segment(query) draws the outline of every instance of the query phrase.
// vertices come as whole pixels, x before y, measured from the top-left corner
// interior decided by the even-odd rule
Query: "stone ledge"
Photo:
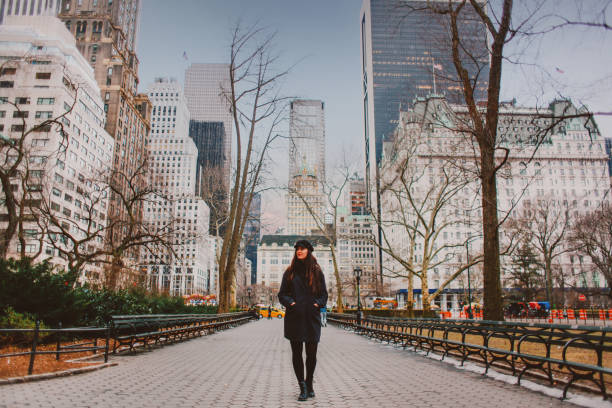
[[[14,377],[6,379],[0,379],[0,386],[4,385],[37,381],[61,377],[85,373],[94,371],[109,367],[118,365],[118,362],[109,362],[98,365],[86,367],[77,368],[49,373],[37,374],[19,377]]]

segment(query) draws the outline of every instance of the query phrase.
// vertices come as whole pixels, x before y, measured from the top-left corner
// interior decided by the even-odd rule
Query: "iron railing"
[[[576,384],[577,381],[586,381],[596,385],[603,398],[607,400],[606,383],[612,382],[612,328],[571,325],[542,324],[477,320],[451,320],[365,317],[359,325],[356,315],[330,313],[327,321],[353,330],[357,333],[402,346],[442,354],[442,359],[449,355],[460,359],[462,364],[468,359],[485,364],[485,374],[491,366],[505,369],[518,376],[518,384],[524,374],[546,378],[552,385],[556,382],[564,385],[562,398],[566,398],[567,392],[572,385],[593,391],[593,387],[587,387],[584,383]]]

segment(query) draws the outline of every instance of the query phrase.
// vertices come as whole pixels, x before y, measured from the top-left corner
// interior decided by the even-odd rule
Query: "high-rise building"
[[[198,187],[200,195],[207,200],[211,209],[211,233],[218,234],[215,227],[218,223],[218,219],[227,211],[229,196],[231,164],[231,150],[233,123],[233,117],[230,111],[230,105],[227,99],[227,93],[230,89],[229,64],[199,63],[193,63],[185,72],[185,94],[191,116],[190,135],[194,140],[199,151]]]
[[[61,5],[61,0],[24,0],[20,1],[8,0],[0,0],[0,24],[3,24],[7,16],[57,16]]]
[[[348,203],[350,206],[350,215],[365,215],[369,214],[368,210],[366,206],[366,187],[364,179],[355,174],[349,181],[348,186]]]
[[[449,41],[447,17],[436,14],[427,8],[431,5],[427,0],[363,0],[360,16],[362,71],[362,84],[364,116],[366,205],[380,219],[379,189],[379,168],[382,156],[383,142],[391,136],[397,127],[400,110],[408,108],[415,97],[436,93],[444,95],[453,103],[462,103],[462,88],[458,82]],[[472,55],[477,64],[465,63],[471,77],[478,78],[475,96],[476,100],[485,99],[487,87],[489,54],[486,43],[487,39],[486,28],[468,3],[459,14],[458,18],[463,40],[462,47]],[[382,272],[382,252],[378,251],[379,268]],[[379,228],[377,234],[378,241],[383,240]]]
[[[226,153],[224,143],[226,137],[224,123],[191,120],[189,126],[189,135],[195,143],[198,151],[198,156],[196,174],[196,194],[208,202],[211,213],[209,230],[211,235],[222,235],[224,216],[228,207],[228,174]]]
[[[130,176],[141,171],[146,163],[146,141],[150,128],[150,103],[145,95],[137,94],[138,82],[138,59],[136,55],[136,48],[140,7],[140,0],[117,0],[113,1],[63,1],[58,16],[75,37],[78,49],[94,69],[95,78],[100,88],[106,114],[106,130],[115,138],[115,149],[113,157],[113,169],[116,175],[115,183],[126,196],[129,190],[128,181]],[[119,196],[110,199],[107,216],[127,220],[126,208],[122,205]],[[137,249],[126,251],[122,264],[129,267],[122,272],[128,273],[130,268],[137,265],[139,253]],[[124,236],[121,227],[109,234],[109,246]],[[142,205],[139,205],[135,214],[138,222],[142,219]],[[137,184],[145,183],[144,177],[137,177],[133,181]]]
[[[148,96],[153,105],[150,134],[147,142],[149,162],[149,181],[158,193],[154,199],[147,202],[144,209],[144,221],[148,223],[152,229],[162,233],[170,231],[174,245],[172,250],[154,254],[147,251],[141,255],[141,263],[147,271],[149,287],[177,295],[186,295],[206,292],[210,272],[208,259],[210,255],[208,235],[209,221],[209,209],[204,200],[195,196],[196,172],[198,151],[194,142],[189,136],[189,113],[182,89],[176,81],[158,77],[147,89]]]
[[[3,67],[0,77],[0,135],[4,140],[21,141],[28,147],[18,173],[27,168],[29,177],[24,176],[14,180],[11,187],[35,209],[48,205],[49,212],[26,218],[24,226],[26,240],[25,251],[27,256],[37,256],[37,260],[49,259],[52,264],[67,267],[67,253],[73,251],[71,243],[61,231],[68,231],[73,238],[84,240],[83,248],[93,252],[103,247],[103,235],[91,234],[91,228],[104,232],[107,224],[106,209],[108,202],[104,186],[97,183],[112,165],[114,139],[104,130],[105,120],[102,98],[91,67],[78,50],[74,38],[57,17],[39,16],[8,16],[0,27],[0,52]],[[104,282],[100,263],[106,259],[97,258],[95,262],[84,263],[78,280],[96,285]],[[18,150],[5,143],[0,143],[0,151],[8,164],[17,159]],[[8,257],[19,257],[21,249],[16,236],[8,247]],[[5,230],[8,215],[0,204],[0,230]],[[45,121],[55,118],[61,123],[62,129],[56,124],[43,125]],[[26,61],[23,50],[30,50]],[[52,217],[56,219],[55,224],[47,222]],[[22,182],[28,186],[25,193]],[[37,210],[32,210],[32,214],[39,214]]]
[[[245,244],[245,257],[251,261],[250,283],[255,284],[257,280],[257,246],[259,242],[261,231],[261,195],[257,192],[253,197],[250,207],[248,217],[245,226],[243,237]]]
[[[289,192],[287,196],[288,234],[303,235],[310,235],[321,229],[324,222],[325,204],[321,183],[325,181],[325,140],[324,103],[319,100],[295,100],[291,102],[290,111],[289,166]]]
[[[366,155],[380,163],[382,151],[382,141],[393,133],[398,123],[400,109],[408,109],[415,97],[436,93],[443,94],[452,103],[463,102],[462,88],[457,80],[452,58],[452,51],[448,39],[449,33],[446,18],[427,10],[427,0],[407,0],[401,2],[401,7],[396,0],[363,0],[361,15],[361,45],[366,139],[370,145]],[[468,4],[459,14],[460,26],[467,39],[462,45],[468,47],[477,60],[486,65],[489,58],[486,42],[486,28]],[[486,97],[488,74],[487,69],[478,73],[479,79],[475,97],[477,101]],[[469,65],[472,77],[477,74],[476,67]]]
[[[325,134],[324,103],[319,100],[293,100],[290,105],[290,117],[289,178],[302,173],[303,169],[307,169],[319,180],[325,180]]]

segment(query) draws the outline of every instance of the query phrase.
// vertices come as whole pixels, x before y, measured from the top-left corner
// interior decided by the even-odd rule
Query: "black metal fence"
[[[92,327],[70,328],[64,328],[50,329],[46,328],[42,329],[37,321],[35,329],[0,329],[0,335],[9,335],[13,334],[28,335],[32,338],[29,349],[24,351],[0,354],[0,358],[6,358],[29,355],[28,376],[33,373],[36,355],[54,354],[58,361],[61,354],[77,353],[81,352],[104,353],[104,362],[108,362],[109,343],[111,327],[99,328]],[[40,350],[40,341],[43,336],[46,337],[52,336],[55,340],[55,350]],[[62,337],[78,337],[92,339],[84,342],[79,342],[72,344],[62,344]]]
[[[552,385],[556,383],[564,384],[563,399],[571,385],[599,393],[607,400],[606,386],[612,384],[612,328],[584,326],[489,321],[483,320],[451,320],[366,317],[359,322],[356,315],[330,313],[328,322],[343,326],[360,334],[402,346],[441,354],[443,359],[447,356],[457,357],[463,364],[467,359],[485,364],[485,373],[493,366],[510,372],[518,377],[518,384],[524,374],[546,379]],[[594,384],[597,388],[587,387],[587,383]]]
[[[18,335],[22,337],[26,336],[31,339],[28,346],[21,351],[0,354],[0,358],[8,358],[22,356],[29,356],[28,375],[32,375],[37,355],[55,355],[56,360],[60,360],[60,355],[80,352],[103,353],[104,363],[108,362],[109,351],[117,352],[121,346],[126,346],[131,351],[138,347],[146,347],[155,344],[165,344],[190,338],[199,335],[208,334],[240,325],[257,318],[252,312],[242,312],[213,315],[135,315],[113,316],[113,321],[106,327],[89,327],[67,328],[41,328],[38,321],[34,329],[0,329],[0,336]],[[76,341],[69,343],[62,341],[68,338]],[[46,346],[44,350],[40,348],[43,339]],[[55,346],[50,348],[50,344]]]

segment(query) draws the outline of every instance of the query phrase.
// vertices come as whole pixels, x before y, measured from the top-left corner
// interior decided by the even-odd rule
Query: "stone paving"
[[[331,407],[470,407],[573,407],[569,403],[513,385],[501,382],[405,351],[377,343],[335,327],[323,327],[314,386],[317,397],[305,402],[296,401],[298,389],[292,368],[289,343],[282,336],[282,320],[261,320],[233,329],[142,353],[112,358],[120,365],[94,372],[70,377],[0,387],[0,407],[235,407],[287,407],[308,406]]]

